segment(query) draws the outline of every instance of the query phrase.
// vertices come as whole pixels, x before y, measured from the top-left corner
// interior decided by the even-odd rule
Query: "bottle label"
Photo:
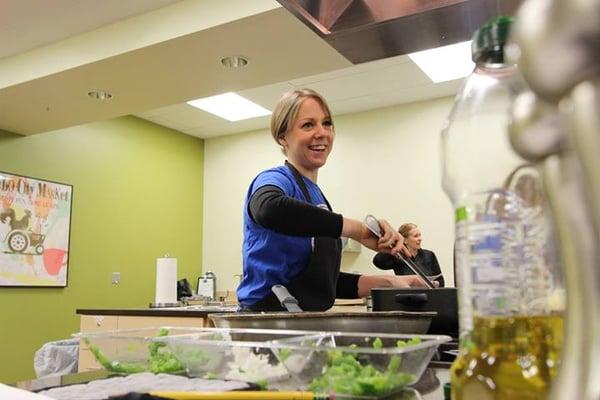
[[[548,299],[552,289],[552,275],[544,256],[545,250],[543,244],[546,238],[547,232],[540,224],[533,225],[527,219],[509,220],[492,219],[488,217],[466,223],[468,247],[467,252],[470,272],[472,305],[476,314],[482,316],[526,314],[545,314],[548,310]]]
[[[471,270],[473,306],[477,315],[501,315],[510,313],[513,308],[513,303],[518,300],[514,292],[519,285],[509,285],[508,282],[517,282],[513,278],[514,265],[511,261],[519,252],[518,245],[507,246],[509,231],[506,223],[490,217],[468,223],[468,234],[470,246],[470,264]],[[516,254],[510,254],[511,250]]]

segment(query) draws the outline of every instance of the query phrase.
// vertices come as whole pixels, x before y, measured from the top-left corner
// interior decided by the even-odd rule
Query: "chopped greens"
[[[420,337],[414,337],[407,341],[399,340],[398,340],[396,344],[396,346],[400,348],[409,346],[416,345],[422,343],[422,341]]]
[[[204,376],[203,378],[205,379],[212,380],[217,379],[218,377],[215,373],[211,372],[207,372]]]
[[[268,390],[268,386],[269,382],[265,379],[263,380],[259,380],[254,382],[259,388],[259,390],[263,391]]]
[[[338,394],[343,394],[357,396],[382,395],[398,389],[409,384],[415,378],[412,374],[400,372],[401,358],[397,355],[392,355],[385,370],[380,371],[370,363],[362,364],[355,353],[350,353],[339,350],[330,350],[327,354],[327,363],[323,370],[322,375],[314,379],[309,386],[310,390],[316,392],[329,392],[333,391]],[[396,347],[404,347],[421,343],[421,339],[416,336],[407,341],[397,340]],[[383,343],[380,338],[376,338],[372,343],[373,349],[383,349]],[[356,348],[356,345],[350,345],[351,348]]]
[[[284,348],[279,351],[279,356],[282,362],[285,362],[287,358],[291,355],[291,350],[286,348]]]
[[[90,350],[95,357],[98,362],[107,370],[113,372],[124,374],[128,374],[140,372],[146,371],[143,365],[136,363],[121,363],[117,361],[112,362],[105,356],[104,356],[96,346],[90,345]]]
[[[90,350],[96,359],[106,370],[117,373],[124,374],[130,374],[140,372],[149,371],[155,373],[184,373],[184,368],[181,362],[170,352],[161,349],[167,345],[163,342],[153,341],[148,346],[150,356],[148,362],[148,367],[143,363],[136,363],[134,362],[128,363],[116,361],[111,361],[101,352],[97,346],[90,345]],[[162,328],[157,336],[168,336],[169,330]],[[84,339],[87,344],[90,344],[88,339]]]
[[[150,371],[154,373],[184,373],[184,368],[180,361],[171,353],[159,353],[154,356],[150,358]]]
[[[151,358],[157,355],[160,348],[166,346],[166,343],[162,342],[158,342],[152,341],[148,346]],[[165,328],[161,328],[157,336],[160,337],[168,336],[169,331]]]

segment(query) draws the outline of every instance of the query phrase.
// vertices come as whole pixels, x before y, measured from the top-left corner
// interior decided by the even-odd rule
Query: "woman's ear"
[[[279,136],[278,141],[281,146],[286,147],[284,146],[288,143],[287,142],[284,135],[280,135],[282,136]]]

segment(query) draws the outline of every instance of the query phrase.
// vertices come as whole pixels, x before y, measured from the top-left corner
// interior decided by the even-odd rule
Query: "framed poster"
[[[72,202],[73,187],[70,185],[6,173],[0,171],[0,286],[45,287],[65,287],[67,283]]]

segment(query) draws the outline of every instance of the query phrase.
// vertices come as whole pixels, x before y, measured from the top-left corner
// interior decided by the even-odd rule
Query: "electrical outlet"
[[[121,278],[121,273],[119,272],[113,272],[111,275],[111,282],[113,285],[117,285],[120,284]]]

